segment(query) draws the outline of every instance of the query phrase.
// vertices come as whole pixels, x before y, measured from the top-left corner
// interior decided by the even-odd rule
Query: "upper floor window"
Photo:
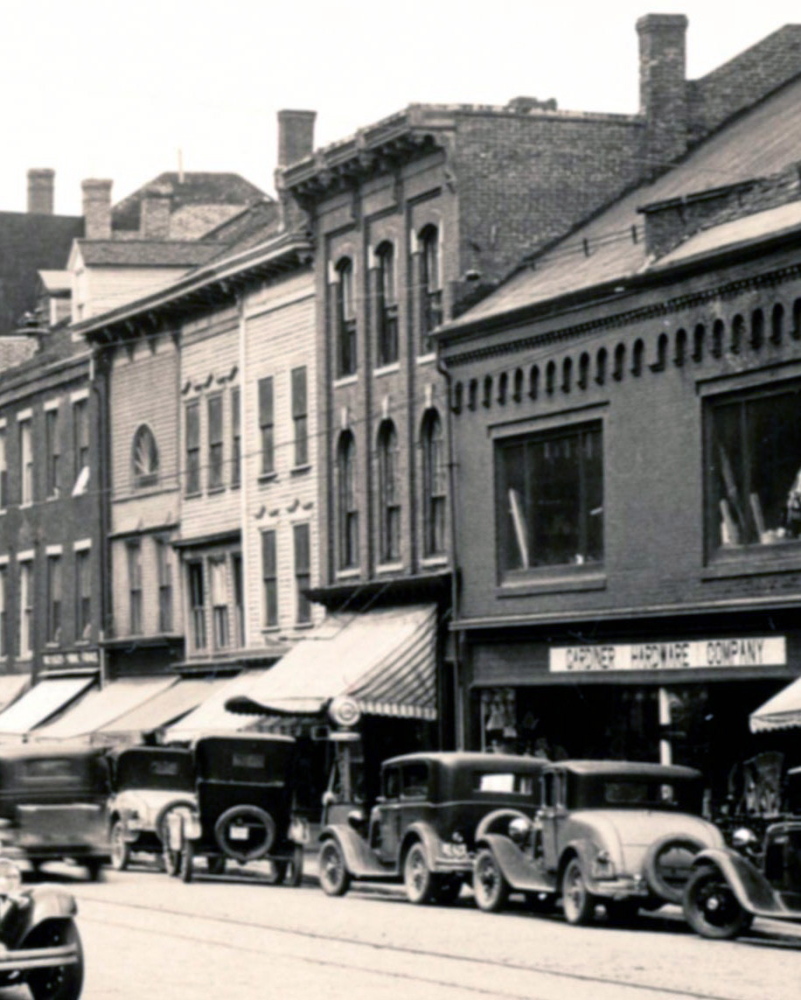
[[[58,496],[60,488],[60,450],[59,411],[56,407],[45,411],[46,451],[46,492],[48,497]]]
[[[264,627],[275,627],[278,623],[278,582],[277,567],[276,534],[274,530],[262,531],[261,539],[262,543],[262,568],[264,611]]]
[[[400,559],[400,486],[398,472],[399,449],[397,432],[392,421],[386,420],[381,423],[378,434],[378,470],[380,507],[379,514],[380,539],[379,546],[379,557],[381,562],[392,562]]]
[[[30,418],[19,421],[20,482],[21,486],[20,498],[22,504],[31,504],[33,500],[33,456],[32,433],[32,422]]]
[[[49,555],[47,559],[47,642],[55,644],[61,641],[62,594],[62,561],[60,555]]]
[[[232,386],[230,398],[231,406],[231,471],[230,482],[232,487],[238,487],[241,482],[241,464],[242,460],[241,449],[241,395],[239,386]]]
[[[220,393],[209,397],[207,401],[208,435],[208,489],[220,489],[224,483],[224,453],[223,430],[223,398]]]
[[[8,573],[7,566],[4,564],[0,566],[0,658],[6,658],[8,655],[8,633],[7,610],[7,581]]]
[[[199,493],[201,488],[200,429],[200,401],[194,400],[186,405],[185,416],[185,448],[186,470],[186,491],[189,495]]]
[[[310,569],[310,526],[306,524],[295,524],[293,528],[294,561],[296,588],[296,624],[305,624],[311,621],[311,607],[309,599],[305,592],[310,586],[311,582]]]
[[[141,546],[139,542],[132,542],[127,545],[129,604],[129,634],[134,635],[141,634],[143,626],[142,573]]]
[[[377,270],[376,274],[377,361],[378,366],[384,366],[398,361],[398,308],[396,290],[395,258],[393,245],[389,242],[383,242],[376,251]]]
[[[85,397],[76,401],[73,405],[73,422],[74,434],[75,468],[76,476],[89,465],[89,424],[88,401]]]
[[[422,230],[419,237],[420,249],[420,301],[421,309],[420,332],[421,336],[420,351],[424,354],[430,353],[433,348],[429,335],[433,329],[441,323],[443,318],[442,287],[439,239],[439,231],[435,226],[429,225]]]
[[[91,549],[81,549],[75,551],[75,562],[76,584],[75,588],[76,610],[76,636],[78,640],[88,640],[91,636]]]
[[[171,547],[166,539],[156,539],[155,542],[159,596],[159,633],[169,633],[173,631],[173,588],[172,579],[173,575]]]
[[[421,440],[422,446],[423,522],[424,537],[423,550],[425,556],[435,556],[444,553],[446,549],[445,533],[447,484],[447,474],[442,423],[437,412],[433,409],[426,412],[423,422]]]
[[[191,645],[194,650],[205,649],[207,644],[206,635],[206,622],[205,618],[206,608],[204,569],[202,560],[196,560],[188,563],[187,568],[188,592],[190,616],[190,635]]]
[[[226,560],[224,556],[210,558],[208,566],[209,570],[212,612],[214,649],[226,649],[230,644],[230,627],[228,601],[228,577]]]
[[[272,377],[266,377],[259,380],[258,386],[259,406],[259,418],[261,465],[261,475],[267,475],[273,473],[275,469],[274,411],[273,382]]]
[[[767,388],[710,400],[705,411],[705,428],[708,453],[706,495],[707,531],[711,549],[733,550],[746,546],[770,545],[801,539],[801,404],[801,384],[795,383],[783,388]]]
[[[159,453],[155,437],[148,425],[141,425],[135,432],[132,449],[132,469],[134,488],[143,488],[158,484],[159,474]]]
[[[4,425],[0,427],[0,509],[5,509],[8,505],[8,480],[7,457],[7,446],[6,427]]]
[[[356,488],[356,443],[351,431],[344,431],[340,438],[337,455],[337,505],[339,569],[346,569],[358,566],[358,512]]]
[[[336,307],[336,326],[337,352],[336,370],[337,378],[355,374],[357,370],[356,317],[356,309],[354,293],[354,277],[352,260],[345,258],[337,264]]]
[[[298,467],[307,465],[309,459],[308,448],[308,410],[307,387],[307,370],[305,366],[292,369],[291,378],[292,410],[294,437],[294,465]]]
[[[499,442],[496,447],[497,508],[498,512],[499,568],[502,573],[555,565],[577,565],[600,562],[603,558],[603,475],[602,432],[600,424],[592,424]]]
[[[19,628],[17,648],[20,659],[29,659],[33,653],[33,571],[34,567],[33,560],[29,559],[19,562]]]

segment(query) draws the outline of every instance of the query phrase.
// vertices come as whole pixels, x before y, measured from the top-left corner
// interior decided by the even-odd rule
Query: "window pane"
[[[272,531],[264,531],[262,535],[262,568],[263,578],[265,626],[270,627],[278,625],[277,561],[276,554],[276,533]]]
[[[294,442],[295,446],[294,465],[300,466],[308,463],[308,432],[307,409],[307,370],[305,366],[292,370],[292,410],[294,426]]]
[[[200,492],[201,485],[200,476],[200,410],[198,401],[187,404],[186,410],[186,493],[191,494]]]
[[[212,489],[221,487],[224,481],[223,458],[223,423],[222,396],[218,395],[208,398],[208,486]]]
[[[267,377],[259,380],[259,423],[261,438],[262,474],[268,474],[274,472],[274,433],[273,424],[274,420],[273,381],[272,377]]]
[[[302,524],[293,526],[296,586],[297,590],[297,623],[304,623],[309,622],[311,618],[310,602],[303,592],[310,586],[310,533],[308,524]]]

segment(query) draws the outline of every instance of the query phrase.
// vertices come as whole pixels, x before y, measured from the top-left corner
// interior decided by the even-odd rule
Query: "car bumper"
[[[64,966],[77,963],[79,959],[78,948],[74,945],[67,945],[55,947],[8,950],[0,944],[0,973],[6,973]]]
[[[593,894],[610,899],[621,899],[634,897],[643,898],[653,895],[644,878],[640,877],[622,875],[612,879],[594,880],[590,887]]]

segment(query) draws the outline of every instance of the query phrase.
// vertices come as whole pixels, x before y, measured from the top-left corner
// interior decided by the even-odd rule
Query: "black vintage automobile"
[[[109,834],[112,867],[122,871],[128,866],[132,854],[141,852],[162,858],[166,836],[166,825],[169,815],[177,809],[194,811],[196,807],[194,761],[192,753],[188,748],[168,746],[136,746],[120,750],[111,756],[112,794],[108,802]]]
[[[747,931],[755,916],[801,922],[801,768],[795,768],[787,774],[787,796],[788,814],[768,826],[762,841],[746,828],[737,829],[732,836],[733,847],[702,851],[694,861],[695,871],[685,889],[683,905],[686,920],[699,935],[715,939],[732,939]]]
[[[272,882],[298,886],[302,877],[304,844],[309,838],[308,820],[294,810],[295,740],[289,737],[266,734],[212,735],[199,738],[193,746],[196,810],[177,809],[168,816],[165,861],[168,873],[189,882],[193,879],[194,858],[204,856],[211,874],[223,874],[228,859],[243,864],[255,861],[271,862]]]
[[[472,871],[475,829],[486,812],[505,810],[509,816],[519,816],[524,809],[532,813],[537,806],[538,775],[546,762],[539,759],[512,755],[461,752],[414,753],[385,761],[382,766],[381,794],[373,807],[354,808],[345,821],[326,825],[320,833],[319,875],[321,887],[328,895],[337,896],[346,893],[352,880],[404,882],[409,901],[418,904],[435,902],[445,904],[455,901]]]
[[[655,909],[667,902],[679,903],[695,854],[705,848],[722,846],[722,838],[715,826],[701,818],[702,786],[700,773],[690,768],[615,761],[565,761],[549,765],[542,774],[542,805],[533,820],[520,816],[510,819],[505,812],[486,815],[476,834],[477,848],[473,886],[478,907],[486,911],[500,911],[511,892],[523,893],[534,908],[547,907],[561,898],[567,922],[582,925],[594,919],[596,904],[603,903],[610,918],[628,920],[639,908]]]
[[[34,1000],[79,1000],[83,983],[83,957],[79,933],[76,924],[77,907],[73,896],[53,886],[44,885],[21,888],[22,877],[19,869],[10,859],[0,858],[0,987],[9,987],[26,983]]]
[[[25,857],[34,869],[49,861],[68,859],[83,865],[91,879],[96,880],[109,856],[107,805],[110,787],[108,762],[104,749],[59,744],[37,744],[0,747],[0,842]]]

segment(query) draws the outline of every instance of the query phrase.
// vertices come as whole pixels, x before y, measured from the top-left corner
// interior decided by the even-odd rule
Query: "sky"
[[[0,211],[25,211],[28,167],[50,167],[56,171],[55,212],[81,214],[81,180],[92,177],[112,178],[115,203],[165,170],[184,170],[237,172],[272,194],[277,141],[276,114],[281,107],[317,110],[315,145],[332,143],[412,103],[465,103],[502,105],[519,95],[556,99],[561,109],[632,114],[638,111],[637,19],[645,13],[685,13],[689,20],[687,40],[688,78],[700,77],[788,22],[801,22],[799,0],[640,2],[633,0],[383,0],[284,0],[70,0],[0,0]]]

